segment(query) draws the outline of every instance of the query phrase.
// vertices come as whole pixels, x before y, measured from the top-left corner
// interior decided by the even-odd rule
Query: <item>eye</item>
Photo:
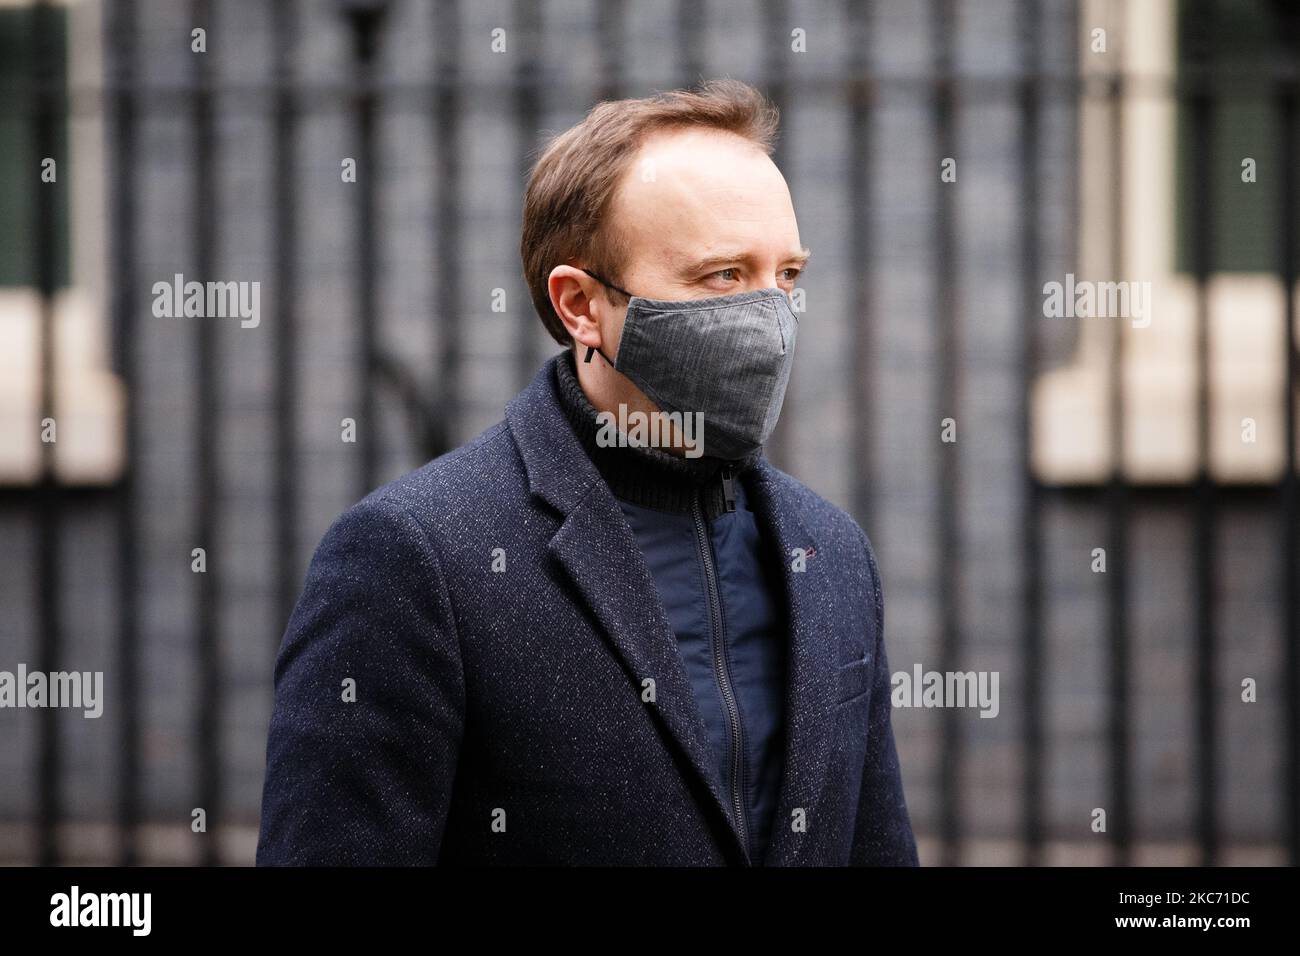
[[[730,267],[725,269],[719,270],[711,274],[711,278],[719,277],[728,282],[736,281],[740,278],[738,275],[739,269],[735,267]]]
[[[801,273],[801,269],[797,267],[789,267],[780,271],[784,280],[793,282],[799,275]]]

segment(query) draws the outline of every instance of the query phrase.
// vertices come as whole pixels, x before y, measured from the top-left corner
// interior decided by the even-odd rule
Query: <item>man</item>
[[[600,104],[578,125],[552,141],[532,171],[525,200],[521,258],[537,312],[563,350],[507,406],[505,419],[467,444],[370,494],[336,521],[319,546],[278,656],[258,864],[387,864],[916,865],[917,858],[893,740],[880,578],[868,538],[848,515],[768,463],[761,453],[781,407],[799,324],[788,299],[805,259],[787,186],[770,158],[777,116],[761,94],[740,82],[722,80],[692,91]]]

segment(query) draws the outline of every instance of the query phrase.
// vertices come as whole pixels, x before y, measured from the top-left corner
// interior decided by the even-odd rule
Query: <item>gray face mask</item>
[[[630,298],[616,361],[594,347],[589,347],[584,362],[598,350],[611,366],[628,378],[662,410],[672,413],[703,413],[703,454],[723,459],[739,459],[767,442],[777,422],[792,367],[798,319],[782,289],[768,288],[693,300],[656,300],[633,295],[585,269],[594,279]]]

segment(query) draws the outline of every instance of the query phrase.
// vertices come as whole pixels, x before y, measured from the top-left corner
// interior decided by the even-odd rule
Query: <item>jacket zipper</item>
[[[711,547],[700,498],[693,503],[697,541],[704,564],[713,644],[715,674],[721,690],[731,730],[731,754],[732,780],[731,795],[742,842],[748,857],[751,853],[742,795],[743,754],[739,713],[726,665],[719,595]],[[735,508],[729,468],[724,470],[724,493],[727,497],[729,511]]]

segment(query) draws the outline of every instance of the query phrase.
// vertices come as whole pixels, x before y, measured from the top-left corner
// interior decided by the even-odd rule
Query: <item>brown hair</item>
[[[709,81],[694,89],[663,92],[644,98],[599,102],[580,123],[549,140],[530,173],[524,198],[521,249],[524,276],[535,308],[548,332],[562,345],[572,344],[562,322],[551,305],[548,288],[550,270],[577,257],[594,272],[617,284],[625,262],[626,246],[621,236],[603,220],[612,197],[633,155],[650,132],[674,128],[705,127],[734,133],[749,140],[770,156],[774,146],[778,121],[777,108],[756,88],[735,79]]]

